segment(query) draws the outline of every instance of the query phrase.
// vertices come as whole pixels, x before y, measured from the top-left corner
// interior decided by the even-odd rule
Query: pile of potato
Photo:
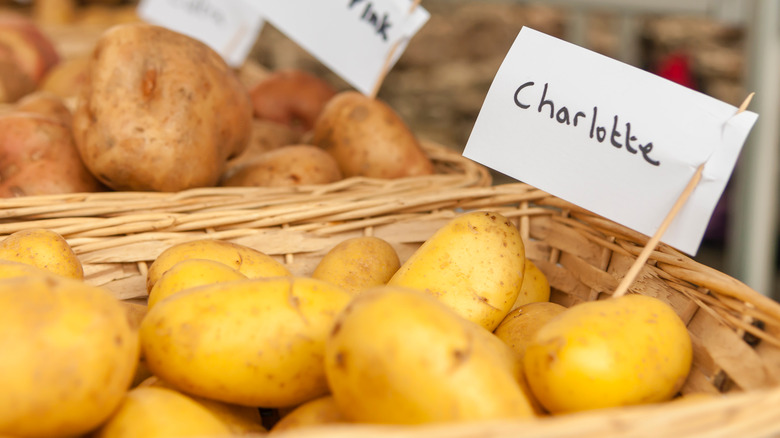
[[[525,256],[525,246],[514,224],[496,212],[474,211],[455,216],[403,262],[389,243],[376,237],[348,238],[327,252],[310,275],[292,275],[282,263],[256,249],[219,240],[196,240],[167,247],[147,269],[148,303],[132,305],[116,300],[99,287],[84,284],[80,263],[62,237],[48,230],[21,231],[0,242],[0,382],[0,434],[21,437],[65,436],[124,437],[220,436],[271,433],[327,424],[422,424],[507,419],[527,421],[579,411],[666,401],[676,396],[691,367],[692,349],[687,329],[672,308],[658,299],[636,295],[579,304],[567,309],[551,302],[548,280]]]
[[[164,28],[138,22],[120,23],[103,32],[89,55],[61,60],[51,41],[32,19],[18,13],[0,12],[0,102],[6,103],[0,114],[0,123],[19,126],[13,133],[0,129],[0,196],[18,196],[103,190],[175,192],[197,187],[228,186],[256,186],[273,187],[328,183],[355,176],[393,178],[433,174],[434,167],[419,141],[395,111],[382,101],[349,90],[339,91],[323,79],[299,70],[277,71],[249,82],[226,64],[218,54],[200,41]],[[24,99],[43,96],[51,105],[32,108],[23,104]]]

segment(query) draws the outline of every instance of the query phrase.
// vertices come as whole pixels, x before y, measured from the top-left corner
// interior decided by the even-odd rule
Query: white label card
[[[218,52],[230,67],[238,67],[243,64],[257,39],[263,24],[263,18],[250,3],[253,0],[141,0],[137,7],[137,14],[143,20],[149,23],[165,27],[199,40]]]
[[[429,13],[421,7],[412,8],[414,2],[407,0],[255,0],[253,3],[268,21],[359,91],[369,96],[387,71],[393,66],[405,49],[410,39],[429,19]]]
[[[731,175],[742,147],[759,115],[746,111],[738,114],[735,107],[642,70],[526,27],[521,30],[495,77],[463,153],[465,157],[649,236],[656,232],[701,163],[706,163],[701,181],[663,236],[662,241],[688,254],[696,254],[713,211]]]

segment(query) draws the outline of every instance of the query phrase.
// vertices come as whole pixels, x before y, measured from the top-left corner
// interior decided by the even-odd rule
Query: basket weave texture
[[[448,184],[438,186],[432,179],[427,186],[408,179],[392,180],[348,179],[335,184],[281,189],[243,188],[196,189],[177,193],[148,193],[116,192],[34,197],[0,200],[0,237],[24,228],[43,227],[62,233],[80,257],[88,283],[104,286],[122,300],[145,300],[145,278],[148,266],[162,250],[175,243],[204,238],[227,240],[256,248],[280,260],[296,275],[309,275],[324,254],[337,243],[351,236],[374,235],[392,243],[403,261],[442,225],[465,210],[488,210],[501,213],[516,222],[526,243],[526,255],[548,276],[552,289],[551,301],[570,306],[585,301],[609,298],[649,238],[522,183],[489,186]],[[506,436],[550,437],[669,436],[780,436],[780,410],[773,408],[780,399],[780,304],[727,275],[699,263],[663,243],[653,253],[628,291],[653,296],[668,302],[686,323],[694,344],[694,365],[682,393],[720,393],[730,395],[694,402],[682,402],[590,412],[534,421],[500,422],[451,426],[401,427],[356,426],[352,427],[323,427],[290,435],[338,437],[367,436],[501,437]]]

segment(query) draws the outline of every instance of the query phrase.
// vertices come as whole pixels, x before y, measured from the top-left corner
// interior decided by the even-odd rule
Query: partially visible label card
[[[231,67],[239,67],[244,63],[263,26],[263,19],[259,12],[250,4],[251,0],[141,0],[136,10],[140,18],[147,22],[165,27],[202,41],[221,55]]]
[[[710,218],[732,172],[741,149],[758,116],[748,111],[737,114],[737,108],[639,69],[526,27],[521,30],[495,77],[463,153],[468,158],[649,236],[655,233],[700,164],[706,161],[702,180],[664,235],[662,241],[692,256],[697,252]]]
[[[405,49],[409,40],[429,20],[429,13],[421,7],[412,8],[413,3],[408,0],[255,0],[253,3],[268,21],[362,93],[371,94],[385,71],[393,66]]]

